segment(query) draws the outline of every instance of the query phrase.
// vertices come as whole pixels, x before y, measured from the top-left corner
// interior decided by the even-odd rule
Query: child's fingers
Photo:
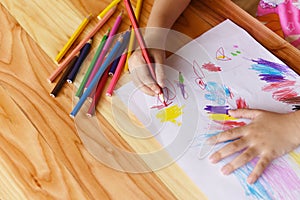
[[[243,149],[247,146],[246,142],[245,142],[241,139],[239,140],[233,141],[214,153],[209,157],[209,159],[212,163],[216,163],[225,158]]]
[[[235,118],[242,118],[249,119],[253,119],[258,116],[258,115],[262,113],[261,112],[260,110],[250,109],[239,109],[235,110],[229,110],[229,115]]]
[[[246,150],[238,156],[232,161],[224,166],[223,166],[221,170],[224,175],[227,175],[231,173],[235,170],[246,164],[252,160],[252,159],[256,157],[256,153],[254,149],[249,148]]]
[[[213,136],[208,139],[207,142],[210,144],[216,144],[221,142],[225,142],[230,140],[234,140],[240,138],[243,134],[243,129],[244,131],[245,127],[238,127],[236,128],[230,129],[228,130]]]
[[[255,183],[258,178],[259,177],[261,176],[263,172],[270,163],[271,161],[272,160],[267,157],[261,157],[257,163],[251,174],[249,176],[247,180],[248,183],[251,184]]]

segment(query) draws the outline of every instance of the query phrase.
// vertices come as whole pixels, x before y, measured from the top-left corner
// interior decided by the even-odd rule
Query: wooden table
[[[1,17],[0,44],[0,128],[0,199],[124,199],[199,199],[204,198],[200,191],[194,186],[180,169],[174,164],[159,171],[136,174],[117,171],[100,162],[88,152],[77,133],[74,122],[68,115],[72,108],[73,85],[66,85],[57,98],[50,98],[49,93],[55,84],[49,84],[46,80],[56,67],[53,61],[56,55],[84,17],[90,13],[96,15],[111,1],[107,0],[100,1],[92,0],[88,1],[80,0],[48,1],[44,0],[19,1],[1,0],[0,13]],[[194,0],[175,24],[174,29],[194,38],[228,18],[245,29],[263,45],[297,72],[300,73],[300,52],[259,23],[229,0],[207,1]],[[105,126],[112,143],[133,152],[139,148],[139,143],[132,143],[124,137],[114,125],[110,111],[103,108],[111,101],[103,96],[101,105],[97,107],[98,111],[97,117]],[[142,12],[141,26],[145,26],[154,0],[145,0]],[[96,41],[100,41],[103,34],[112,24],[118,13],[117,11],[112,19],[97,34]],[[124,31],[129,25],[129,21],[126,16],[121,25],[120,31]],[[91,29],[97,20],[93,20],[89,25],[84,33]],[[123,4],[117,9],[121,11]]]

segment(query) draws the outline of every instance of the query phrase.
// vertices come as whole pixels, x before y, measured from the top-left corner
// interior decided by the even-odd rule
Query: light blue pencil
[[[70,114],[70,115],[73,119],[79,111],[82,106],[87,98],[93,91],[96,87],[99,80],[103,74],[104,72],[114,59],[116,54],[121,46],[122,46],[123,40],[123,35],[121,35],[118,39],[118,40],[112,49],[109,53],[107,57],[95,75],[90,84],[84,92],[78,102],[75,106]]]

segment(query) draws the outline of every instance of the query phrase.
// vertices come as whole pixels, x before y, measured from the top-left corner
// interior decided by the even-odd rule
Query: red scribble
[[[216,123],[222,125],[222,126],[221,130],[225,130],[224,131],[237,127],[245,126],[246,124],[245,122],[231,121],[213,121]]]
[[[246,102],[244,98],[243,100],[241,97],[236,100],[236,104],[238,109],[247,108],[249,108],[249,106]]]
[[[214,64],[210,62],[208,63],[206,63],[202,65],[203,68],[207,70],[212,72],[216,72],[221,71],[221,67],[217,66]]]
[[[297,97],[297,92],[293,91],[293,89],[291,88],[285,88],[274,92],[272,96],[275,99],[279,101],[284,101],[286,99]]]
[[[159,97],[157,97],[157,101],[156,105],[150,107],[151,109],[155,109],[154,108],[159,110],[168,106],[173,103],[173,101],[176,97],[176,90],[173,84],[168,80],[166,80],[167,84],[169,87],[170,88],[166,87],[162,88],[163,96],[164,94],[164,100],[166,101],[162,101]]]
[[[296,81],[295,81],[285,80],[287,81],[272,83],[262,88],[262,90],[268,92],[273,90],[277,90],[279,88],[293,86],[295,85]]]
[[[203,90],[206,88],[206,84],[204,80],[205,76],[201,68],[198,63],[194,60],[193,63],[193,68],[194,72],[197,77],[195,80],[196,84]]]

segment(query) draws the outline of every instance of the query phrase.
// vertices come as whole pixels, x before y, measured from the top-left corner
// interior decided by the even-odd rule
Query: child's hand
[[[149,52],[153,60],[153,69],[155,70],[156,76],[156,80],[153,79],[148,67],[142,55],[141,51],[137,50],[132,54],[130,58],[128,63],[129,65],[129,70],[131,74],[134,84],[145,93],[152,96],[157,95],[161,92],[160,86],[162,89],[164,86],[164,76],[163,65],[165,57],[165,53],[163,50],[151,49]]]
[[[229,174],[238,168],[244,165],[257,156],[259,160],[246,181],[251,184],[255,182],[263,172],[265,168],[269,165],[272,160],[289,152],[299,146],[300,142],[300,111],[286,114],[282,114],[258,110],[242,109],[228,111],[232,117],[239,118],[243,118],[252,119],[251,123],[243,127],[235,128],[221,133],[207,140],[212,144],[214,144],[230,140],[234,140],[210,156],[210,160],[215,164],[224,158],[237,152],[242,151],[242,153],[229,163],[222,167],[221,171],[225,174]]]

